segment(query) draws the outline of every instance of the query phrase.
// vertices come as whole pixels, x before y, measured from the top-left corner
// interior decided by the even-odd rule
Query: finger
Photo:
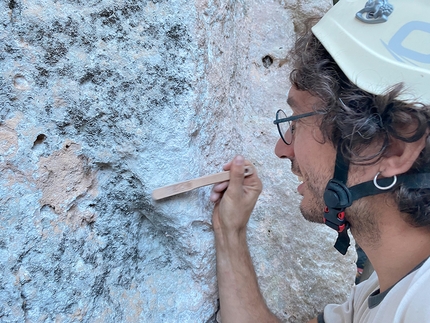
[[[244,156],[238,155],[233,160],[231,164],[230,173],[230,177],[229,190],[231,189],[232,193],[238,191],[242,187],[244,179],[244,169],[245,161],[243,157]]]
[[[217,202],[222,199],[223,196],[225,192],[225,190],[219,192],[215,191],[212,191],[210,195],[210,201],[215,202]]]
[[[211,192],[210,196],[210,200],[213,202],[216,202],[221,199],[221,198],[223,194],[227,188],[229,184],[229,181],[225,181],[214,185]]]
[[[222,192],[226,190],[229,184],[229,181],[225,181],[225,182],[218,183],[213,186],[212,190],[215,192]]]
[[[210,201],[216,203],[220,200],[221,200],[222,197],[224,193],[223,192],[217,193],[219,192],[211,192],[210,197]]]

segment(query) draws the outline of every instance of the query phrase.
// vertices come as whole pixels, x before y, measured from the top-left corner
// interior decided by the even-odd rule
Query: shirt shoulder
[[[370,306],[370,296],[376,292],[379,288],[378,278],[374,272],[369,279],[358,285],[353,288],[350,296],[345,303],[338,305],[331,304],[326,306],[324,310],[324,323],[405,323],[430,322],[430,306],[427,305],[430,298],[430,259],[427,259],[422,265],[402,279],[387,292],[382,295],[375,306]]]
[[[373,273],[368,279],[357,285],[354,285],[348,298],[346,302],[342,304],[331,304],[327,305],[324,309],[323,318],[325,323],[356,323],[357,313],[365,313],[368,309],[368,298],[371,293],[378,289],[378,279],[376,273]]]
[[[406,323],[419,322],[430,322],[430,308],[429,304],[430,294],[430,258],[418,270],[410,275],[409,279],[405,279],[405,282],[401,281],[398,285],[402,285],[397,291],[394,287],[392,291],[404,295],[399,303],[397,311],[398,316],[396,322]]]

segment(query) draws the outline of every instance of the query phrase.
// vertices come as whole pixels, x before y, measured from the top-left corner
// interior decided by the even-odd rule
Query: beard
[[[379,246],[381,233],[375,210],[374,205],[379,205],[382,203],[387,203],[387,201],[382,200],[377,196],[371,196],[353,202],[353,205],[346,210],[346,220],[351,224],[350,230],[356,240],[361,242],[362,241],[369,245],[373,246],[375,248]]]
[[[300,210],[302,214],[305,219],[311,222],[319,223],[323,223],[324,213],[325,204],[323,198],[324,189],[320,189],[313,185],[310,185],[309,182],[305,183],[306,187],[307,195],[303,197],[303,199],[300,205]]]
[[[325,205],[323,197],[326,186],[330,178],[322,175],[323,174],[330,174],[330,171],[326,171],[324,172],[320,171],[313,173],[302,173],[297,165],[293,159],[292,164],[292,172],[296,174],[301,174],[304,180],[303,185],[305,186],[303,198],[300,204],[300,210],[302,214],[305,219],[311,222],[319,223],[323,223],[324,211]]]
[[[380,229],[376,218],[374,205],[382,202],[380,196],[371,196],[358,200],[354,201],[352,205],[345,210],[345,218],[350,224],[351,232],[355,238],[361,241],[365,241],[373,246],[377,246],[380,240]],[[304,218],[308,221],[316,223],[324,223],[324,210],[326,206],[324,200],[324,193],[328,182],[332,177],[325,176],[322,174],[330,174],[330,171],[318,171],[314,173],[309,173],[303,174],[300,171],[298,167],[293,164],[292,170],[297,174],[303,175],[305,188],[302,200],[300,204],[300,210]]]

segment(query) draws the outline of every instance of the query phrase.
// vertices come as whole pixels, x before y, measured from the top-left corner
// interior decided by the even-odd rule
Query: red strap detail
[[[343,232],[346,226],[347,225],[343,224],[341,226],[340,224],[338,231],[339,233]]]
[[[342,221],[345,219],[345,212],[341,211],[343,212],[338,213],[338,218],[341,222]]]

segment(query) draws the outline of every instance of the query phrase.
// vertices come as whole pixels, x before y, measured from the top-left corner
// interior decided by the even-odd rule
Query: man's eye
[[[292,122],[291,127],[291,133],[293,134],[295,130],[296,127],[294,122],[293,124]]]

